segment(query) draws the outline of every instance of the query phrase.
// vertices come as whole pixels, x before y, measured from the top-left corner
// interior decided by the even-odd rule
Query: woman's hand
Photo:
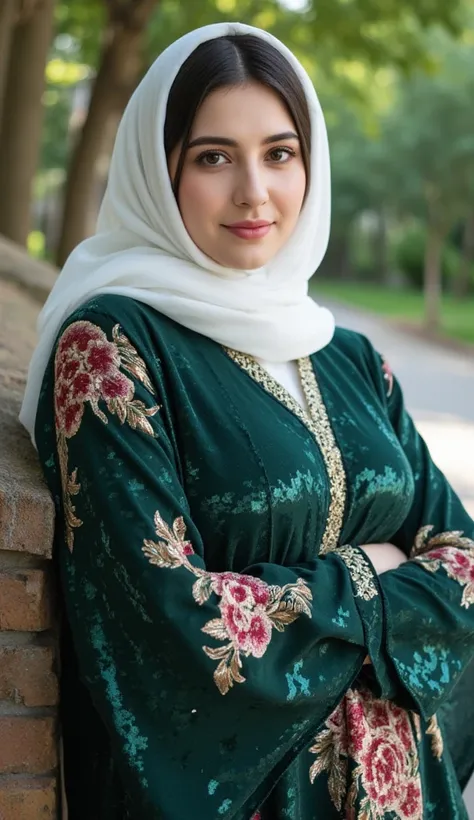
[[[390,570],[395,569],[407,561],[407,557],[399,548],[392,544],[388,542],[364,545],[360,546],[371,561],[378,575]]]

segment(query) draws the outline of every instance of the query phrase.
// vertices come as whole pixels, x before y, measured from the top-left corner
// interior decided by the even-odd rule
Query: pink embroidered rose
[[[426,560],[438,560],[444,566],[450,569],[452,574],[460,581],[464,583],[474,583],[474,556],[471,551],[459,549],[451,547],[447,547],[432,550],[426,554]]]
[[[389,813],[399,820],[419,820],[423,813],[421,785],[418,768],[418,754],[409,713],[389,701],[375,698],[369,690],[348,690],[342,701],[326,722],[325,728],[310,751],[320,755],[320,760],[312,767],[318,774],[325,769],[330,771],[338,788],[335,793],[335,805],[341,807],[345,798],[345,818],[366,818],[369,807],[372,820],[380,820]],[[357,765],[353,771],[354,785],[344,796],[345,782],[343,761],[351,760]],[[327,734],[330,730],[331,751],[329,755]]]
[[[453,546],[445,546],[433,549],[415,558],[424,568],[432,572],[436,572],[441,567],[445,570],[448,576],[464,587],[461,602],[461,606],[468,608],[474,604],[474,547],[466,548],[460,548]]]
[[[389,731],[380,730],[373,734],[371,739],[367,745],[366,751],[362,759],[364,788],[368,796],[378,807],[382,811],[395,810],[399,804],[406,787],[406,755],[404,749],[393,734]]]
[[[412,779],[406,786],[403,799],[402,800],[400,806],[403,818],[408,818],[411,820],[416,820],[423,815],[423,806],[421,786],[418,780]]]
[[[361,701],[347,697],[343,702],[345,705],[345,717],[347,737],[346,741],[348,750],[353,757],[357,759],[359,754],[362,753],[368,733],[368,728],[363,705]]]
[[[270,598],[270,593],[268,585],[259,579],[252,576],[229,572],[215,573],[213,587],[214,591],[225,600],[238,605],[256,606],[257,605],[266,606]]]
[[[376,806],[380,816],[389,811],[396,812],[401,820],[418,820],[422,812],[421,788],[416,764],[417,752],[409,713],[389,701],[375,698],[367,689],[348,693],[349,702],[346,708],[348,719],[348,730],[351,755],[360,765],[360,773],[362,785],[368,797]]]
[[[255,611],[244,606],[227,603],[221,603],[220,607],[224,624],[231,640],[242,653],[259,658],[263,656],[271,639],[272,623],[263,609],[259,606]]]
[[[101,400],[107,402],[113,399],[122,399],[129,402],[134,394],[133,384],[120,370],[121,360],[115,344],[108,341],[106,334],[99,328],[86,321],[78,321],[69,326],[63,334],[57,348],[55,363],[55,379],[56,387],[55,398],[56,420],[57,429],[69,438],[76,434],[81,422],[85,403],[90,402],[95,413],[102,416],[97,404]]]

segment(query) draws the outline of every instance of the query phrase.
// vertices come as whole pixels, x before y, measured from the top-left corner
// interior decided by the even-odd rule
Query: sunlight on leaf
[[[275,24],[277,17],[275,10],[270,9],[266,9],[256,14],[252,21],[253,25],[264,30],[269,31]]]
[[[54,58],[47,63],[46,68],[46,79],[48,83],[59,85],[73,85],[87,78],[90,74],[90,70],[88,66],[80,63],[72,62],[67,62],[58,58]]]
[[[236,0],[216,0],[215,4],[217,8],[222,14],[226,14],[234,12],[237,4]]]

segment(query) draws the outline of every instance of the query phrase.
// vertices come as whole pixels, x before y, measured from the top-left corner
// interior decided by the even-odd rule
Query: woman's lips
[[[229,231],[240,238],[248,240],[262,238],[267,235],[271,228],[273,223],[262,223],[254,226],[248,225],[234,225],[224,226]]]

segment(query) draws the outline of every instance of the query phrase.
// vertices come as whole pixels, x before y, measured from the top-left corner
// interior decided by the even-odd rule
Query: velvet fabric
[[[172,321],[143,304],[121,296],[99,296],[75,312],[62,327],[43,381],[35,431],[39,455],[57,510],[56,552],[65,612],[62,643],[62,718],[69,820],[251,820],[286,820],[466,818],[460,790],[474,766],[473,728],[463,717],[471,710],[474,644],[474,523],[433,461],[404,407],[401,390],[389,367],[364,337],[338,327],[331,343],[299,365],[310,416],[250,359]],[[411,557],[402,567],[378,577],[359,546],[391,540]]]

